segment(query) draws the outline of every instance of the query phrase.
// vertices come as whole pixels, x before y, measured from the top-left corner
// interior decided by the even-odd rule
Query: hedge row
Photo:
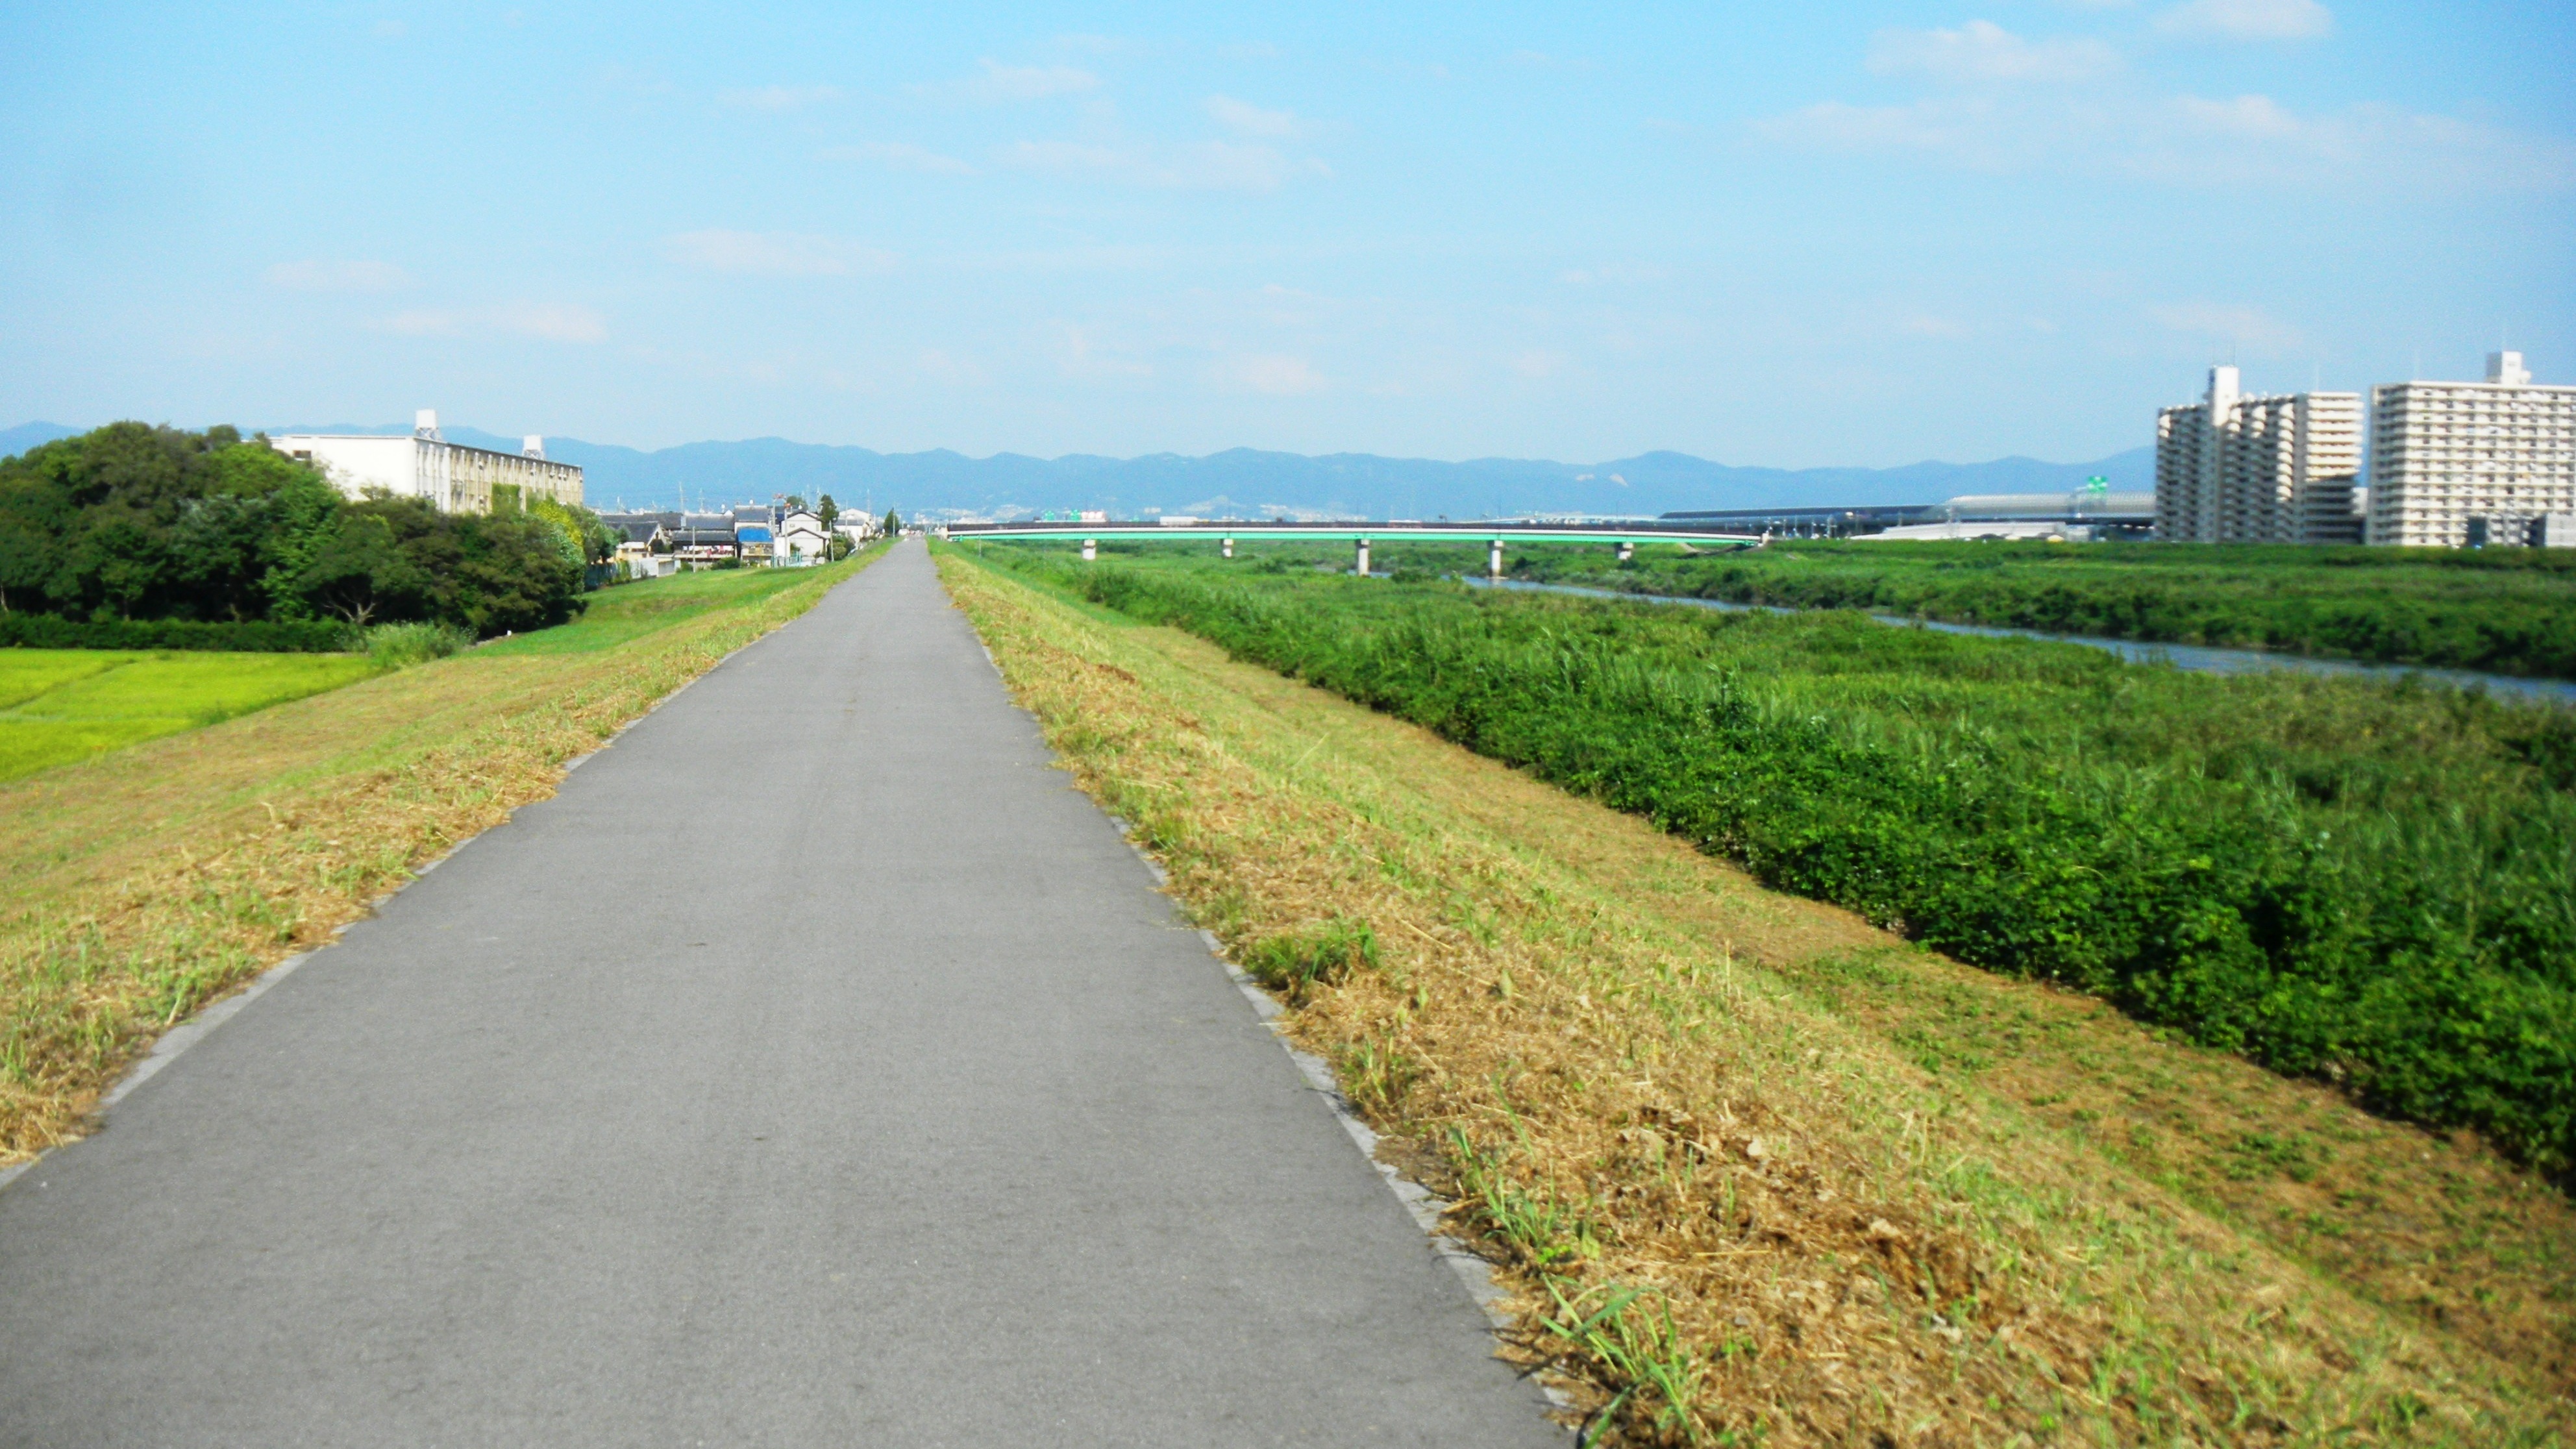
[[[197,651],[311,653],[346,652],[363,646],[358,632],[338,622],[85,621],[47,615],[12,613],[0,616],[0,647],[153,651],[166,650]]]

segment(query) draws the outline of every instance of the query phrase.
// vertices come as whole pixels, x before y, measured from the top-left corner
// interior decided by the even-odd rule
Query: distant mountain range
[[[45,422],[31,422],[0,430],[0,457],[12,457],[27,450],[62,437],[71,436],[82,430]]]
[[[2060,464],[2018,457],[1973,464],[1926,462],[1888,469],[1736,467],[1667,451],[1585,465],[1505,458],[1449,462],[1355,454],[1313,456],[1239,448],[1199,457],[1160,453],[1127,459],[1078,454],[1048,459],[1005,453],[978,459],[947,450],[902,454],[768,438],[687,444],[651,452],[566,438],[547,439],[548,456],[584,467],[586,499],[597,509],[719,505],[792,493],[812,498],[829,492],[843,508],[899,509],[908,516],[1008,518],[1046,510],[1105,509],[1120,517],[1172,513],[1218,516],[1476,517],[1538,513],[1646,515],[1683,511],[1936,503],[1959,494],[2071,492],[2098,475],[2119,493],[2152,490],[2153,448],[2142,447],[2091,462]],[[75,430],[33,422],[0,432],[0,454],[11,454]],[[443,431],[450,441],[516,452],[521,440],[454,426]],[[271,427],[270,432],[406,433],[404,425]]]

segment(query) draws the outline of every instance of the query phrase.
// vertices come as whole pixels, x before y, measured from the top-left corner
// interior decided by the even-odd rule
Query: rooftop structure
[[[271,447],[317,467],[348,496],[355,498],[377,488],[397,497],[424,498],[442,511],[488,513],[498,504],[509,511],[540,498],[575,507],[583,502],[583,470],[578,466],[545,459],[542,436],[528,436],[519,455],[444,441],[434,410],[419,410],[412,435],[289,434],[270,438]]]
[[[2372,543],[2455,547],[2470,544],[2517,544],[2547,536],[2546,517],[2576,511],[2576,387],[2534,385],[2520,353],[2505,350],[2489,355],[2486,380],[2479,383],[2411,381],[2372,389],[2368,537]]]

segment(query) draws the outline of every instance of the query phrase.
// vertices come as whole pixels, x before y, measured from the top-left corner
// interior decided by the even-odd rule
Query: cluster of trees
[[[612,556],[615,540],[593,514],[543,501],[492,515],[446,514],[422,499],[383,497],[349,499],[315,470],[223,425],[199,433],[122,421],[0,461],[0,614],[41,614],[73,621],[175,620],[238,624],[334,621],[353,626],[412,620],[452,624],[486,635],[561,623],[581,610],[587,566]]]

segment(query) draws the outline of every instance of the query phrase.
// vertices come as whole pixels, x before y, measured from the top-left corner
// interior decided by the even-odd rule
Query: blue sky
[[[1228,447],[1591,460],[1668,447],[1734,463],[1887,465],[1927,458],[2090,458],[2149,440],[2154,407],[2194,396],[2206,365],[2232,357],[2265,390],[2468,374],[2503,334],[2548,382],[2576,382],[2576,6],[2287,0],[1737,6],[859,7],[242,6],[12,6],[1,16],[0,421],[387,422],[426,405],[463,424],[642,445],[771,434],[889,450],[1203,452]]]

